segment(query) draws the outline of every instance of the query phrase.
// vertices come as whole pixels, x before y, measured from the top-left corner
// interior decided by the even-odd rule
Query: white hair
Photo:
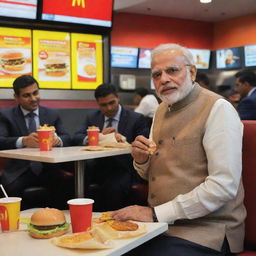
[[[158,55],[160,53],[173,50],[178,50],[182,52],[182,54],[187,62],[189,62],[185,64],[194,65],[195,65],[195,60],[194,62],[193,56],[189,50],[187,50],[189,49],[178,44],[161,44],[152,50],[151,55],[151,64],[152,66],[152,62],[156,55]]]

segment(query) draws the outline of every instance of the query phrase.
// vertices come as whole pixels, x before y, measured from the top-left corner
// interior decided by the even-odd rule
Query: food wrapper
[[[104,134],[100,133],[99,138],[99,146],[111,148],[129,148],[130,146],[131,145],[127,142],[125,137],[121,135],[121,138],[123,142],[117,142],[115,135],[115,133]]]
[[[97,224],[94,225],[101,230],[103,230],[101,231],[107,234],[105,235],[112,239],[125,239],[140,236],[146,233],[147,233],[146,225],[145,224],[140,222],[130,221],[127,223],[130,223],[137,224],[138,226],[136,230],[129,231],[125,230],[126,231],[118,230],[114,229],[112,226],[113,222],[115,222],[115,220],[110,220],[112,221],[108,221]],[[122,222],[125,224],[126,222]],[[122,229],[121,226],[120,229]]]
[[[55,237],[51,239],[51,241],[54,245],[67,248],[88,249],[102,249],[113,248],[114,246],[113,242],[107,234],[102,230],[97,227],[94,228],[90,230],[90,231],[77,233],[69,234],[59,237]]]

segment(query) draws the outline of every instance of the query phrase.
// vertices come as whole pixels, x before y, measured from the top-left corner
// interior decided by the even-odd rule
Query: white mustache
[[[171,83],[163,85],[160,87],[159,93],[161,93],[166,90],[172,89],[176,89],[179,87],[175,84],[169,84]]]

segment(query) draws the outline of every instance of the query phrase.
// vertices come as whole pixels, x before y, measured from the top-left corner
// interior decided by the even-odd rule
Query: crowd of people
[[[236,92],[240,97],[237,108],[221,95],[211,91],[208,76],[198,73],[192,56],[188,48],[175,44],[165,44],[157,47],[152,51],[151,74],[157,96],[161,103],[145,88],[140,88],[135,91],[135,102],[137,106],[134,111],[121,105],[115,86],[108,84],[103,84],[96,88],[94,96],[99,108],[85,115],[83,124],[72,138],[64,131],[60,118],[55,110],[40,106],[40,97],[39,84],[32,76],[24,75],[16,79],[13,84],[14,96],[18,106],[0,110],[0,149],[11,149],[27,147],[38,147],[37,126],[47,124],[55,127],[56,131],[53,142],[53,147],[63,147],[73,145],[87,145],[87,127],[96,125],[104,135],[114,133],[118,142],[122,137],[132,145],[131,155],[114,156],[101,159],[95,159],[88,161],[86,173],[86,192],[90,197],[90,184],[99,184],[99,201],[97,211],[112,211],[111,217],[118,220],[157,221],[169,223],[168,231],[131,251],[125,255],[182,255],[187,256],[232,255],[243,250],[245,208],[243,202],[244,194],[241,176],[242,168],[242,148],[243,126],[240,119],[256,120],[256,74],[250,70],[243,70],[236,74]],[[34,185],[44,185],[52,191],[52,206],[63,208],[58,199],[63,197],[63,202],[74,195],[66,188],[74,186],[58,180],[65,170],[67,166],[12,159],[7,161],[1,179],[3,185],[10,196],[21,196],[25,188]],[[131,186],[135,182],[148,184],[148,206],[136,205],[136,198],[131,198]],[[149,151],[155,142],[155,152]]]

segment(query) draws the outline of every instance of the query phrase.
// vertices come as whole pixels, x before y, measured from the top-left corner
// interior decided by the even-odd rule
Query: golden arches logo
[[[83,6],[81,7],[84,8],[86,7],[85,0],[72,0],[72,6],[77,6],[75,5],[79,6]]]

